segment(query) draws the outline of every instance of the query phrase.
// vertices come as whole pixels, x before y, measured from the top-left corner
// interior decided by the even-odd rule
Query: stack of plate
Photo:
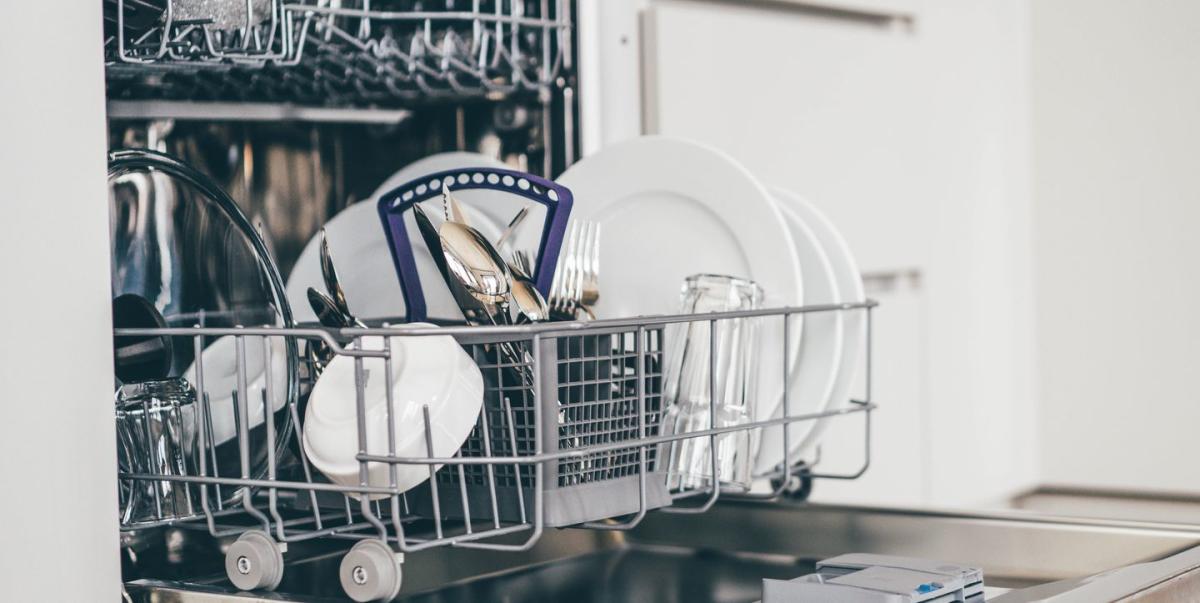
[[[698,273],[726,274],[755,280],[766,290],[765,307],[794,306],[864,301],[861,277],[844,239],[818,209],[794,192],[765,186],[738,162],[716,149],[690,141],[664,137],[642,137],[609,147],[578,162],[557,180],[575,194],[572,218],[601,223],[604,236],[600,251],[600,299],[593,309],[598,319],[677,313],[681,285],[687,276]],[[781,321],[763,325],[761,375],[754,417],[757,422],[779,417],[783,414],[785,378],[788,384],[787,414],[791,416],[844,408],[866,332],[863,312],[823,312],[793,316],[786,343]],[[405,307],[373,199],[347,208],[325,226],[352,313],[366,320],[404,316]],[[521,205],[497,202],[496,196],[483,189],[458,192],[473,225],[493,241]],[[286,289],[298,322],[315,321],[305,296],[308,287],[323,288],[316,238],[303,251],[290,276]],[[460,168],[501,166],[495,159],[473,153],[447,153],[432,156],[401,169],[378,188],[377,195],[425,174]],[[804,459],[814,448],[826,421],[791,422],[788,437],[788,461]],[[771,472],[784,458],[782,428],[763,429],[755,473]],[[445,287],[425,287],[430,318],[461,320],[461,314]],[[419,237],[412,240],[422,283],[440,282],[437,269]],[[537,249],[540,228],[526,227],[516,231],[513,248]],[[528,224],[540,224],[541,217],[530,214]],[[786,371],[781,355],[786,347],[789,361]]]
[[[716,273],[751,278],[766,290],[765,307],[793,306],[864,301],[862,278],[843,238],[819,210],[797,193],[765,186],[735,160],[712,147],[669,137],[644,137],[613,145],[578,162],[557,180],[575,194],[574,218],[599,222],[605,235],[600,253],[600,300],[593,309],[599,319],[678,312],[680,285],[692,273]],[[788,381],[787,415],[794,416],[845,407],[865,334],[865,315],[861,312],[822,312],[793,317],[786,344],[789,361],[786,377],[781,354],[784,347],[782,321],[763,325],[763,361],[754,418],[756,422],[783,416],[784,378]],[[788,460],[793,463],[811,453],[827,421],[821,420],[790,423]],[[763,429],[755,472],[760,474],[774,469],[784,458],[782,428]]]

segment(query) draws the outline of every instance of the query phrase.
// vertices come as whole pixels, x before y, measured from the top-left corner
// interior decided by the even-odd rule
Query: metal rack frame
[[[157,5],[141,0],[109,0],[109,21],[113,24],[105,44],[111,80],[149,81],[160,89],[167,83],[185,90],[184,97],[211,98],[342,106],[385,105],[437,97],[496,98],[523,91],[541,93],[558,84],[562,75],[573,68],[571,0],[462,0],[445,10],[380,10],[380,0],[312,1],[291,3],[269,0],[264,14],[255,14],[255,0],[246,0],[245,23],[234,29],[222,29],[210,19],[178,19],[178,0],[161,0]],[[129,23],[128,11],[160,9],[162,15],[151,23]]]
[[[784,454],[790,448],[788,424],[862,413],[866,423],[866,458],[861,470],[848,474],[819,474],[803,462],[760,477],[773,478],[775,485],[770,492],[743,494],[724,493],[718,484],[674,495],[662,512],[703,513],[723,497],[768,501],[784,496],[788,478],[853,479],[863,474],[870,462],[870,416],[877,406],[871,399],[871,312],[876,301],[717,313],[495,327],[435,327],[406,325],[340,329],[275,327],[119,329],[117,335],[161,335],[192,340],[199,364],[205,338],[237,336],[238,390],[246,391],[246,342],[261,338],[266,354],[271,352],[265,338],[278,337],[308,344],[319,341],[338,355],[355,359],[360,486],[319,482],[301,447],[291,468],[268,446],[266,477],[254,480],[249,462],[248,403],[239,395],[237,443],[243,463],[238,476],[211,475],[200,454],[200,475],[120,474],[120,480],[183,483],[200,489],[201,510],[186,518],[166,518],[151,524],[200,529],[219,537],[258,535],[275,546],[278,559],[288,543],[320,538],[342,538],[385,545],[385,550],[409,553],[442,546],[500,551],[526,551],[535,545],[546,526],[546,493],[553,490],[557,464],[636,454],[637,500],[624,500],[627,511],[574,525],[601,530],[627,530],[636,527],[654,506],[646,497],[662,476],[651,467],[653,451],[661,445],[693,438],[707,438],[715,476],[717,437],[737,431],[783,428]],[[786,370],[782,417],[745,424],[674,434],[652,433],[647,403],[647,333],[678,323],[740,319],[779,320],[784,333],[781,360],[790,367],[788,339],[794,317],[819,312],[864,312],[866,325],[865,400],[854,400],[849,406],[811,413],[793,413]],[[396,455],[390,375],[388,379],[388,454],[368,453],[365,427],[363,362],[369,358],[391,363],[390,337],[452,336],[467,350],[506,342],[529,346],[526,367],[531,373],[532,420],[521,424],[505,396],[499,423],[489,426],[511,439],[506,453],[488,448],[488,406],[481,411],[477,428],[483,428],[484,449],[474,455],[433,456],[428,405],[423,415],[428,455],[412,457]],[[545,419],[560,402],[546,391],[556,379],[551,363],[561,361],[545,345],[563,339],[614,333],[636,333],[635,374],[613,378],[636,382],[636,429],[627,423],[622,435],[605,442],[557,449],[547,445],[564,423]],[[492,513],[472,516],[464,472],[481,467],[483,475]],[[497,473],[502,467],[516,475],[517,517],[499,513]],[[408,492],[396,488],[396,467],[408,465],[427,466],[431,478]],[[368,466],[379,462],[390,467],[390,487],[369,484]],[[447,487],[458,484],[462,515],[449,516],[444,509]],[[287,408],[298,444],[304,433],[297,399],[290,399]],[[432,496],[433,512],[420,511],[411,497],[424,489]],[[520,447],[514,427],[532,429],[532,446]],[[274,417],[264,408],[267,442],[275,441]],[[222,487],[239,489],[228,505],[229,497],[210,496],[209,490]],[[196,391],[205,393],[202,366],[196,370]],[[515,365],[498,361],[480,369],[500,371]],[[674,505],[689,498],[702,498],[699,505]],[[200,451],[205,450],[204,427],[199,428]],[[593,485],[601,494],[608,485],[601,479]],[[200,396],[200,413],[212,412]],[[619,495],[632,498],[634,490],[624,489]],[[519,487],[525,477],[532,488]],[[271,383],[269,358],[266,382]],[[227,560],[227,569],[240,562]]]

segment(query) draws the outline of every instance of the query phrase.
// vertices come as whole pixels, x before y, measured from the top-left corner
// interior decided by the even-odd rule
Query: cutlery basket
[[[482,345],[468,345],[485,377],[484,420],[479,423],[459,451],[462,457],[533,456],[537,452],[536,431],[546,434],[541,446],[542,453],[553,454],[592,446],[612,446],[604,450],[545,461],[539,498],[534,472],[519,465],[444,467],[436,473],[437,489],[421,488],[412,498],[418,515],[443,519],[518,522],[527,521],[523,501],[540,500],[542,519],[547,527],[560,527],[626,515],[671,504],[663,475],[654,470],[655,447],[641,451],[637,441],[657,433],[662,413],[662,329],[624,329],[596,333],[555,335],[539,338],[535,350],[531,341],[518,343],[518,352],[539,355],[543,369],[537,373],[543,395],[538,397],[532,384],[522,384],[520,376]],[[502,427],[510,424],[514,437]],[[534,404],[540,405],[540,413],[532,412]]]

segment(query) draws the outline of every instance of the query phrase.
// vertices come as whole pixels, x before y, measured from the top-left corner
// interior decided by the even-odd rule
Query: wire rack
[[[212,328],[118,329],[116,334],[169,336],[196,348],[199,363],[204,342],[229,335],[238,339],[237,417],[249,417],[253,396],[245,396],[245,347],[290,338],[300,349],[318,344],[357,363],[353,396],[361,402],[365,395],[364,361],[392,361],[391,338],[451,335],[472,358],[484,377],[484,403],[469,438],[452,456],[434,456],[428,405],[423,426],[428,454],[411,458],[395,453],[396,426],[388,419],[388,452],[368,451],[365,434],[368,419],[361,405],[358,412],[360,482],[356,485],[332,484],[313,468],[302,445],[304,392],[256,427],[241,420],[235,440],[221,445],[240,451],[240,462],[218,476],[213,442],[206,440],[204,425],[212,424],[207,396],[198,397],[198,465],[187,475],[123,471],[118,475],[124,492],[152,483],[155,492],[177,492],[180,485],[197,491],[181,509],[175,495],[171,507],[159,502],[157,518],[125,528],[131,530],[166,524],[206,530],[219,537],[238,537],[226,554],[226,570],[234,584],[245,590],[274,588],[282,574],[282,554],[287,544],[322,537],[358,540],[343,561],[340,578],[349,596],[364,601],[389,598],[399,589],[402,555],[441,545],[512,552],[532,548],[546,527],[570,526],[609,530],[631,529],[650,511],[701,513],[729,494],[716,484],[679,493],[669,492],[663,471],[656,467],[656,453],[665,444],[692,438],[707,438],[714,452],[719,438],[736,431],[783,430],[783,448],[789,450],[788,424],[861,413],[868,428],[866,459],[860,471],[844,475],[814,474],[803,464],[775,469],[771,490],[737,496],[769,500],[783,495],[792,475],[852,479],[862,474],[870,460],[870,318],[873,302],[705,314],[500,327],[414,326],[332,329],[312,328]],[[826,411],[801,413],[792,410],[785,377],[782,417],[752,423],[673,434],[661,433],[663,333],[671,324],[757,318],[765,328],[781,328],[786,336],[801,315],[825,312],[861,313],[866,326],[866,399]],[[284,413],[296,427],[283,456],[267,445],[265,474],[252,464],[255,431],[273,442]],[[398,489],[394,470],[388,486],[368,478],[369,468],[380,464],[393,468],[423,466],[431,477],[410,490]],[[790,353],[786,344],[770,355],[788,365]],[[202,366],[197,366],[195,391],[206,392]],[[520,361],[497,351],[501,345],[511,345]],[[270,362],[265,362],[266,382],[271,383]]]
[[[110,98],[277,102],[330,106],[387,106],[439,98],[501,97],[522,92],[544,92],[572,69],[571,0],[448,0],[436,3],[419,0],[313,0],[286,3],[282,0],[105,0],[106,50]]]

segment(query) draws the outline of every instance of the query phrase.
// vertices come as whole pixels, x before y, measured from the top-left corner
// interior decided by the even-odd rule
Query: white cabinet
[[[782,9],[744,8],[732,4],[686,3],[655,4],[646,11],[643,26],[644,79],[643,118],[646,132],[682,136],[709,142],[742,161],[766,183],[793,189],[821,204],[846,235],[865,271],[917,265],[927,255],[925,239],[916,236],[933,200],[927,190],[926,166],[914,162],[912,143],[927,135],[928,125],[919,120],[919,47],[912,33],[877,22],[864,22]]]
[[[842,229],[865,272],[919,272],[920,289],[881,295],[876,361],[880,404],[877,461],[868,478],[853,483],[817,485],[839,499],[878,503],[968,504],[1002,498],[1035,482],[1029,263],[1025,20],[1024,3],[1001,0],[927,0],[912,4],[909,16],[815,10],[806,3],[759,3],[644,0],[637,2],[584,2],[581,15],[584,47],[614,50],[581,62],[585,151],[644,132],[681,136],[711,143],[741,160],[766,183],[790,188],[812,199]],[[830,464],[845,435],[831,431],[825,451]]]
[[[1197,277],[1200,182],[1195,176],[1200,147],[1200,39],[1196,34],[1200,2],[1062,0],[1035,4],[1032,13],[1035,186],[1035,241],[1040,364],[1041,422],[1044,480],[1057,486],[1166,492],[1194,495],[1200,493],[1200,407],[1195,393],[1200,322],[1200,282]]]

